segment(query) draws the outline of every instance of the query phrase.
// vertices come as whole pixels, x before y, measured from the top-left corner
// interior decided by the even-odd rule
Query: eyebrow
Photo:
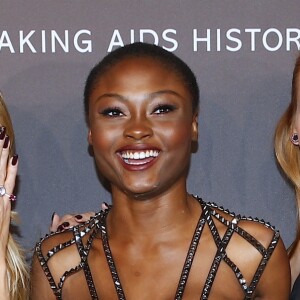
[[[148,94],[145,95],[145,98],[148,98],[153,99],[163,94],[168,94],[173,95],[180,98],[185,99],[180,94],[172,90],[162,90],[158,91]],[[110,98],[116,98],[122,101],[127,101],[128,99],[128,98],[116,93],[105,93],[103,94],[96,99],[99,100],[107,97]]]

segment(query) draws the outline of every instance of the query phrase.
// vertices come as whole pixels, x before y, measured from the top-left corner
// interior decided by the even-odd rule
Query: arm
[[[295,250],[290,258],[290,262],[292,281],[291,279],[292,286],[293,286],[297,278],[300,273],[300,243],[299,241],[295,241],[295,243],[297,243]]]
[[[6,263],[6,252],[8,240],[9,231],[10,217],[10,201],[3,198],[8,198],[6,197],[0,197],[0,299],[6,300],[10,299],[9,295],[8,280],[7,273],[8,271]]]
[[[1,261],[0,264],[0,299],[7,300],[11,299],[10,298],[9,293],[8,282],[7,273],[7,269],[5,261]]]
[[[289,297],[291,281],[291,276],[288,256],[282,240],[280,239],[271,257],[261,278],[258,285],[257,290],[257,295],[254,299],[265,300],[287,300]]]

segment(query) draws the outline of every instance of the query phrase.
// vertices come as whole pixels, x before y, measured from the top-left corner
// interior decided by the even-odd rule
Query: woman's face
[[[96,163],[101,173],[110,181],[113,190],[117,189],[128,195],[140,197],[154,196],[164,192],[178,184],[185,184],[187,170],[190,158],[192,140],[197,140],[197,114],[192,111],[192,102],[190,94],[179,76],[152,58],[126,58],[109,69],[101,78],[92,92],[89,101],[89,122],[90,126],[88,137],[89,142],[93,147]]]

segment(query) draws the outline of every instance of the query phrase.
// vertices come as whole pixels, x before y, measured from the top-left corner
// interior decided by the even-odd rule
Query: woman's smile
[[[139,143],[138,148],[144,148],[143,150],[135,149],[132,147],[126,150],[125,151],[125,147],[117,152],[118,157],[121,158],[122,165],[128,170],[135,171],[141,171],[146,169],[150,167],[156,162],[161,151],[155,148],[152,148],[146,145],[140,144]]]

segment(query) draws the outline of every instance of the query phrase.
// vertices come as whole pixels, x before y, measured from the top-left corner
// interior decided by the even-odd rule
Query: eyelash
[[[153,114],[158,114],[156,115],[162,114],[166,114],[171,112],[175,110],[177,108],[173,105],[165,104],[163,105],[157,105],[157,107],[153,110]]]
[[[110,117],[114,117],[123,116],[124,114],[121,110],[120,108],[116,107],[111,107],[107,108],[101,111],[101,114],[104,116]]]
[[[120,108],[116,107],[108,107],[101,111],[100,114],[106,117],[115,117],[124,116],[124,114]],[[166,114],[171,112],[175,110],[177,108],[173,105],[167,104],[158,104],[153,111],[153,114],[159,115],[162,114]]]

